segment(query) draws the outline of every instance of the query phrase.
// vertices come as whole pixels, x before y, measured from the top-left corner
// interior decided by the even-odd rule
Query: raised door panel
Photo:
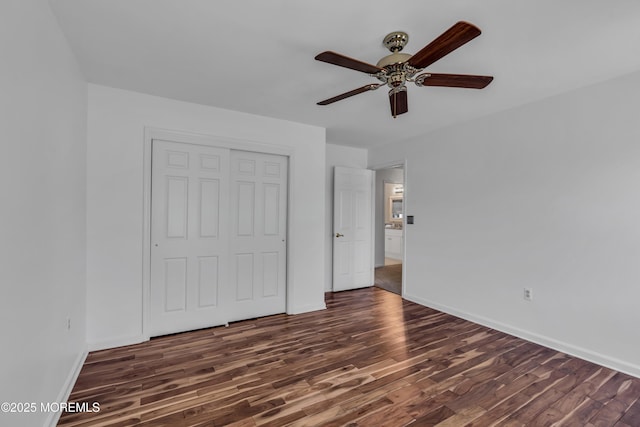
[[[234,283],[236,292],[236,301],[242,301],[253,300],[254,294],[253,290],[254,282],[254,253],[241,253],[235,254],[236,268],[236,274]]]
[[[280,219],[281,213],[280,211],[282,202],[280,194],[280,185],[271,183],[266,183],[263,187],[264,200],[263,229],[264,236],[275,236],[277,237],[281,235],[281,223]]]
[[[353,203],[352,198],[354,197],[352,190],[343,189],[339,191],[338,218],[337,227],[337,231],[343,234],[347,232],[350,232],[354,224],[353,213]]]
[[[262,252],[262,264],[263,268],[262,273],[263,275],[262,280],[263,286],[262,291],[262,297],[274,297],[278,296],[280,289],[279,290],[280,276],[281,254],[278,252]]]
[[[220,224],[220,179],[201,179],[199,181],[199,224],[199,234],[200,238],[217,238],[219,234]]]
[[[216,307],[218,304],[220,280],[219,271],[219,256],[205,256],[198,258],[198,308]]]

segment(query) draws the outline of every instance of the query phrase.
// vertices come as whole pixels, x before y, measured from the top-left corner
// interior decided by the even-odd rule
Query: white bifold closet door
[[[151,277],[149,311],[149,332],[154,336],[219,325],[231,321],[285,312],[286,307],[286,259],[287,157],[166,141],[153,140],[152,148]]]

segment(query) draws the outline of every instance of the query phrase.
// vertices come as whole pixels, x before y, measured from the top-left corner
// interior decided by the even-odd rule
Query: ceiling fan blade
[[[366,63],[331,51],[326,51],[317,55],[315,58],[317,60],[362,72],[370,74],[375,74],[381,71],[384,71],[384,69],[371,64]]]
[[[434,86],[451,87],[466,88],[481,89],[486,87],[493,80],[492,76],[452,74],[426,73],[416,77],[416,84],[419,86]]]
[[[389,97],[391,109],[391,113],[394,118],[398,115],[408,112],[408,101],[406,87],[402,87],[401,89],[393,89],[389,91]]]
[[[327,105],[346,98],[365,92],[369,91],[374,90],[381,86],[381,84],[369,84],[364,86],[336,96],[319,102],[318,101],[317,105]]]
[[[481,30],[472,24],[463,21],[459,21],[434,40],[411,57],[406,63],[416,68],[425,68],[481,34]]]

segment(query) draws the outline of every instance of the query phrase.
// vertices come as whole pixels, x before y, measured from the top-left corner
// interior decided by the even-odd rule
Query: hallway
[[[394,264],[386,265],[382,267],[375,268],[374,275],[374,285],[380,288],[396,294],[401,295],[402,283],[402,263],[396,263]]]

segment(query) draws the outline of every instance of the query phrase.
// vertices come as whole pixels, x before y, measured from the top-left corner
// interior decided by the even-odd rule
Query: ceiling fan
[[[378,79],[381,83],[372,83],[319,102],[318,105],[327,105],[358,94],[377,89],[382,86],[386,85],[390,87],[389,96],[392,117],[408,112],[407,91],[406,82],[413,82],[418,86],[438,86],[481,89],[485,87],[493,80],[492,76],[456,74],[426,73],[418,74],[430,65],[481,34],[481,30],[469,22],[459,21],[437,38],[413,55],[401,52],[408,41],[407,33],[399,31],[388,34],[383,40],[383,45],[390,50],[391,54],[384,57],[375,65],[370,64],[330,51],[321,52],[314,59],[365,73]]]

